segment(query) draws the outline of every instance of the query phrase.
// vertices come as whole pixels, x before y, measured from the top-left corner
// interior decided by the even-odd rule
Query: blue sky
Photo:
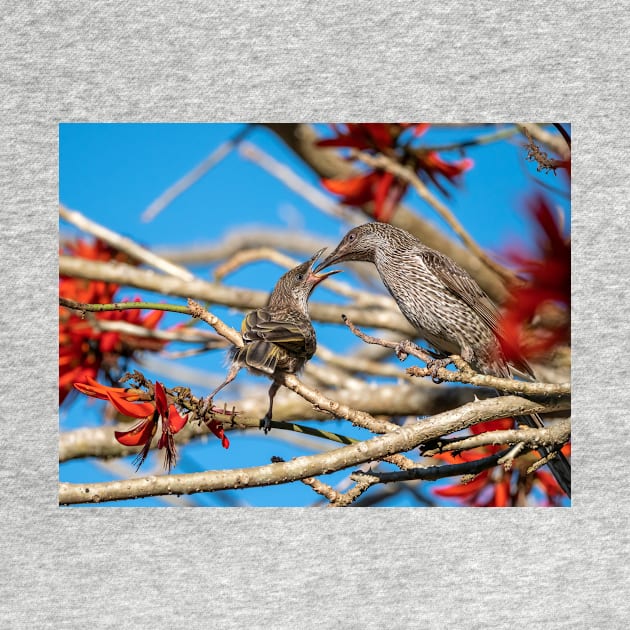
[[[220,241],[227,233],[248,226],[301,228],[336,242],[348,227],[321,211],[235,151],[171,203],[151,222],[142,222],[142,212],[171,185],[197,165],[220,144],[237,133],[244,126],[239,124],[61,124],[59,130],[59,197],[62,204],[146,246],[175,248]],[[563,176],[537,174],[535,165],[525,161],[520,135],[507,141],[469,149],[466,154],[476,162],[473,169],[465,174],[461,188],[451,188],[452,196],[446,202],[473,237],[491,252],[501,251],[511,241],[529,242],[531,233],[522,213],[526,196],[536,189],[535,178],[559,189],[566,188]],[[310,452],[306,446],[299,453],[272,435],[230,433],[232,445],[226,452],[215,439],[182,448],[177,472],[267,464],[272,454],[288,458]],[[316,499],[316,494],[299,482],[287,486],[193,496],[190,501],[199,505],[226,505],[244,500],[253,505],[278,506],[307,505]],[[260,126],[249,133],[248,140],[291,168],[316,187],[319,180],[274,134]],[[226,278],[229,285],[270,290],[284,270],[269,263],[255,263]],[[215,352],[177,362],[181,366],[209,373],[208,386],[194,385],[196,395],[208,393],[225,373],[224,354]],[[98,423],[100,403],[79,398],[60,414],[61,431]],[[88,460],[60,464],[61,481],[98,481],[116,478],[111,472]],[[318,340],[339,352],[357,342],[343,326],[317,324]],[[432,129],[420,140],[430,145],[472,138],[491,129],[470,128]],[[410,192],[404,202],[448,231],[434,211]],[[243,315],[216,307],[216,313],[238,328]],[[339,297],[319,286],[312,299],[339,302]],[[168,386],[187,384],[170,380],[159,372],[144,371],[151,378],[160,378]],[[566,197],[550,195],[569,217],[570,207]],[[328,423],[332,430],[355,435],[342,421]],[[242,371],[238,380],[266,389],[268,382],[255,382]],[[211,278],[212,268],[208,266],[193,269],[200,277]],[[129,505],[165,505],[160,499],[146,499]],[[118,296],[132,298],[143,293],[124,287]],[[181,322],[183,317],[169,313],[163,325]],[[415,505],[414,497],[402,495],[397,505]],[[61,223],[61,237],[76,233],[70,225]],[[147,460],[145,473],[159,465],[154,458]],[[334,483],[346,475],[342,473],[325,480]],[[457,153],[442,155],[456,160]],[[343,280],[354,281],[348,273]]]

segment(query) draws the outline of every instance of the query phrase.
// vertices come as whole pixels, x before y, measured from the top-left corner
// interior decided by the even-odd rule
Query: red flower
[[[570,339],[570,327],[571,249],[570,240],[563,235],[562,230],[544,197],[540,195],[529,202],[529,210],[537,228],[537,252],[533,257],[520,249],[509,250],[508,256],[528,278],[526,284],[517,284],[512,287],[499,323],[503,350],[508,360],[518,363],[519,358],[539,358],[556,346],[568,343]]]
[[[142,401],[147,394],[139,390],[109,387],[100,384],[92,379],[86,383],[75,383],[74,387],[85,395],[109,401],[121,414],[131,417],[142,418],[141,422],[128,431],[115,431],[115,437],[118,442],[127,446],[144,446],[134,461],[137,465],[136,471],[145,460],[151,447],[151,443],[161,419],[162,432],[157,445],[158,449],[165,448],[165,459],[164,466],[169,472],[176,462],[177,454],[173,436],[185,426],[187,418],[180,415],[174,404],[168,404],[166,392],[162,384],[156,381],[154,388],[154,401]]]
[[[61,307],[59,311],[59,400],[61,405],[72,390],[73,383],[80,382],[86,383],[90,379],[96,379],[100,370],[108,375],[119,371],[120,360],[132,357],[137,350],[159,351],[165,346],[165,341],[120,332],[99,330],[98,321],[122,321],[154,330],[165,313],[161,311],[153,311],[145,315],[139,310],[114,311],[91,313],[87,320],[77,312]],[[83,303],[111,303],[115,301],[115,294],[119,288],[117,284],[61,276],[59,282],[59,295]],[[62,248],[62,253],[92,260],[109,261],[113,260],[129,262],[128,257],[98,240],[91,244],[79,240]]]
[[[422,135],[430,126],[426,123],[349,123],[345,125],[333,125],[336,135],[335,137],[318,141],[318,146],[327,147],[346,147],[368,152],[385,154],[414,170],[422,179],[429,180],[443,192],[447,193],[437,178],[441,176],[453,184],[462,173],[472,167],[472,160],[466,159],[451,163],[447,162],[435,151],[420,148],[416,149],[401,141],[401,135],[410,128],[414,137]],[[377,169],[342,180],[323,178],[320,183],[331,192],[342,196],[340,201],[347,205],[361,207],[370,202],[374,202],[374,218],[381,221],[389,221],[401,199],[407,191],[408,183],[381,169]]]
[[[465,158],[455,162],[447,162],[435,151],[418,151],[416,155],[416,169],[421,179],[430,180],[443,194],[448,195],[447,191],[438,179],[439,175],[451,183],[455,184],[463,173],[471,169],[474,164],[473,160],[469,158]]]
[[[397,206],[409,186],[387,171],[371,171],[367,174],[349,178],[344,180],[325,179],[321,180],[322,185],[331,192],[342,195],[341,202],[346,205],[356,206],[360,207],[372,201],[375,207],[374,218],[381,221],[389,221]]]
[[[415,128],[414,135],[420,135],[428,128],[429,124],[391,123],[348,123],[344,125],[335,124],[331,125],[337,135],[333,138],[318,140],[317,145],[323,147],[351,147],[360,150],[373,150],[383,153],[389,153],[390,149],[394,147],[399,136],[408,128]]]
[[[222,444],[223,448],[228,449],[230,444],[229,440],[225,434],[222,424],[216,420],[205,421],[206,425],[215,436],[220,439]]]
[[[484,471],[475,476],[473,480],[465,484],[459,483],[436,488],[432,491],[438,496],[459,501],[462,505],[478,507],[503,507],[523,505],[526,497],[535,490],[543,495],[542,503],[549,506],[559,505],[564,494],[552,475],[544,470],[537,470],[532,474],[526,476],[525,471],[535,460],[535,454],[529,453],[515,460],[512,470],[506,471],[502,465]],[[503,445],[488,445],[464,451],[456,455],[450,452],[436,455],[436,457],[452,464],[459,464],[478,460],[495,454],[505,448]],[[511,429],[514,422],[510,419],[499,419],[477,424],[470,428],[471,434],[479,434],[491,431]],[[564,454],[570,454],[570,444],[561,449]]]

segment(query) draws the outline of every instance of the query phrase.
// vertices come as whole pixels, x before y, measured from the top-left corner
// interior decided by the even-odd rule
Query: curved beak
[[[322,261],[318,264],[314,271],[317,272],[339,261],[343,257],[339,253],[339,247],[338,247]],[[318,254],[320,254],[325,250],[321,250]]]
[[[315,264],[325,250],[327,248],[321,248],[308,262],[310,263],[309,268],[309,280],[313,283],[313,287],[315,286],[330,276],[341,272],[343,270],[333,270],[323,273],[318,273],[317,270],[323,268],[328,265],[326,264],[330,257],[325,260],[314,268]]]

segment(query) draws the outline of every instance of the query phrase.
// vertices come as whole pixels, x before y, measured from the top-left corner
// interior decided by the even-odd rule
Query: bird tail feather
[[[571,496],[571,467],[569,462],[565,456],[558,450],[556,454],[547,464],[557,482],[570,499]],[[533,428],[540,428],[544,426],[542,419],[538,414],[533,414],[526,416],[518,416],[514,419],[520,424],[524,424]],[[539,447],[537,450],[544,459],[550,452],[546,447]]]
[[[248,344],[245,349],[245,354],[244,361],[249,366],[267,374],[273,375],[276,369],[278,358],[279,348],[273,344],[260,341],[256,341]]]

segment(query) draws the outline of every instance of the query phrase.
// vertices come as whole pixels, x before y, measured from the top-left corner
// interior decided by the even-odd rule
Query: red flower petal
[[[160,416],[167,419],[169,413],[168,408],[166,394],[165,390],[162,384],[156,380],[154,389],[155,393],[155,406]]]
[[[397,179],[390,173],[379,173],[380,179],[377,185],[374,197],[375,203],[374,218],[379,221],[388,222],[391,218],[407,188],[407,184]]]
[[[154,310],[149,312],[142,322],[143,326],[149,329],[154,329],[165,315],[165,311]]]
[[[422,135],[427,131],[431,124],[427,123],[419,123],[417,124],[412,124],[413,130],[413,136],[418,137]]]
[[[370,175],[362,175],[353,177],[345,179],[330,179],[322,178],[321,182],[324,187],[332,193],[353,197],[365,194],[367,192],[371,192],[371,180]]]
[[[107,398],[114,407],[124,415],[137,418],[145,418],[153,414],[155,410],[155,404],[151,402],[130,402],[121,395],[119,395],[115,392],[107,392]]]
[[[170,405],[169,409],[168,420],[169,426],[172,433],[177,433],[186,425],[187,421],[187,417],[182,417],[178,412],[174,405]]]
[[[494,503],[495,507],[504,507],[508,505],[509,489],[509,479],[508,479],[495,484]]]
[[[111,332],[103,332],[100,336],[100,341],[99,345],[101,352],[106,353],[115,351],[120,339],[120,335],[118,333],[109,331]]]
[[[466,484],[458,484],[434,489],[434,493],[440,496],[447,497],[463,497],[476,494],[479,491],[486,485],[488,475],[487,471],[484,471],[473,480]]]
[[[156,430],[156,421],[155,423],[152,417],[140,423],[129,431],[115,431],[114,435],[117,441],[122,444],[128,446],[137,446],[141,444],[145,444],[151,440]]]
[[[229,440],[225,435],[223,427],[218,421],[214,420],[206,423],[211,432],[218,438],[221,439],[222,444],[223,448],[228,449],[230,444]]]
[[[338,137],[319,140],[316,144],[320,147],[350,147],[362,150],[369,148],[369,145],[363,140],[352,138],[349,136],[344,135]]]
[[[547,495],[552,498],[558,496],[563,496],[564,494],[559,485],[553,476],[553,475],[543,470],[536,471],[536,480],[539,481]]]
[[[74,383],[74,387],[83,394],[100,399],[107,400],[108,396],[107,390],[112,389],[107,387],[88,377],[85,383]]]
[[[392,134],[392,125],[383,123],[364,123],[362,126],[364,130],[368,132],[371,137],[376,148],[382,151],[394,146],[398,134],[396,131]]]
[[[475,434],[479,434],[491,431],[506,430],[512,428],[513,424],[512,420],[509,418],[501,418],[476,424],[470,427],[471,433]]]

